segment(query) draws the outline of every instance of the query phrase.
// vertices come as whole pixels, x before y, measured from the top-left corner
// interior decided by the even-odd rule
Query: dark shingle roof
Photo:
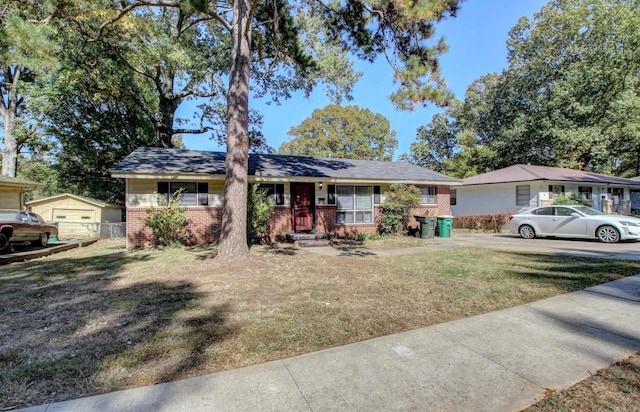
[[[595,183],[629,185],[638,185],[638,181],[611,176],[581,171],[572,169],[537,166],[519,164],[513,166],[482,174],[470,177],[463,180],[463,185],[473,185],[503,183],[545,180]]]
[[[315,177],[343,179],[361,179],[385,181],[424,181],[457,184],[460,180],[408,163],[296,156],[251,154],[249,158],[249,175],[269,177]],[[176,149],[152,148],[138,148],[112,169],[114,176],[130,174],[198,174],[221,175],[225,174],[225,153]]]

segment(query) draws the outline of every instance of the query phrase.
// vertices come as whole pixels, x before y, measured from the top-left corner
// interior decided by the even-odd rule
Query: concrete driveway
[[[596,240],[581,240],[554,238],[544,238],[524,239],[517,235],[507,234],[495,234],[460,232],[454,232],[451,238],[436,238],[435,242],[441,244],[446,243],[455,244],[456,246],[488,248],[492,249],[536,253],[552,253],[579,256],[640,260],[640,242],[602,243]]]

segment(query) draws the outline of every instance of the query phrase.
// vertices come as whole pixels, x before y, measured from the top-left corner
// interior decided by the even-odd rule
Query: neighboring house
[[[288,233],[313,232],[326,233],[337,236],[352,236],[360,232],[377,232],[384,194],[392,183],[415,184],[422,192],[422,206],[413,212],[417,214],[450,215],[450,186],[461,184],[460,180],[407,163],[273,155],[251,154],[249,158],[249,183],[257,183],[271,195],[275,205],[271,223],[271,239],[282,241]],[[159,197],[166,198],[182,188],[182,203],[192,221],[190,229],[194,236],[193,243],[209,243],[217,240],[221,222],[225,173],[225,153],[157,148],[138,148],[112,170],[112,177],[126,179],[126,213],[128,248],[149,246],[153,241],[150,229],[143,227],[149,206],[157,206]]]
[[[462,183],[452,194],[452,212],[454,216],[462,216],[498,213],[502,212],[513,213],[525,208],[552,204],[558,196],[565,196],[572,193],[584,199],[588,205],[600,210],[631,214],[631,199],[640,193],[640,181],[570,169],[520,164],[464,179]]]
[[[101,226],[106,223],[117,223],[122,222],[122,208],[102,201],[66,193],[50,197],[33,200],[26,203],[32,211],[40,215],[48,222],[58,224],[58,237],[62,239],[98,237],[101,232]]]
[[[33,190],[41,185],[36,183],[21,179],[0,175],[0,209],[24,209],[24,194],[29,191]]]
[[[636,214],[640,214],[640,189],[636,189],[631,191],[631,207],[632,211]],[[640,183],[640,176],[630,179]]]

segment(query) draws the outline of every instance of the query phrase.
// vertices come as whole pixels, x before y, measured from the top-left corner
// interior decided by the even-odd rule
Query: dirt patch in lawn
[[[190,377],[273,360],[522,304],[638,273],[640,263],[537,254],[492,251],[481,249],[460,249],[404,256],[338,257],[319,255],[287,246],[252,248],[252,256],[241,261],[219,262],[214,259],[215,249],[198,248],[127,252],[122,242],[102,241],[94,245],[27,262],[5,265],[0,276],[0,409],[46,403]]]

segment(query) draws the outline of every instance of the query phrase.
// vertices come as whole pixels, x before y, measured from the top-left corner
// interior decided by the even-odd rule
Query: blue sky
[[[492,72],[501,72],[507,65],[506,41],[509,31],[522,16],[531,16],[546,4],[549,0],[465,0],[456,18],[444,21],[437,26],[437,36],[444,36],[449,46],[449,51],[440,59],[442,73],[447,80],[450,88],[459,99],[463,98],[467,86],[480,76]],[[383,115],[389,119],[392,130],[396,131],[399,144],[394,156],[409,152],[409,145],[415,140],[417,127],[430,123],[432,116],[442,110],[431,105],[418,107],[412,112],[399,111],[389,102],[388,97],[393,90],[392,74],[385,59],[379,59],[375,64],[356,62],[356,69],[365,73],[354,88],[354,100],[342,104],[357,105]],[[320,88],[307,99],[302,95],[295,96],[279,105],[266,105],[264,100],[252,99],[250,103],[251,107],[260,111],[264,117],[263,133],[270,147],[278,149],[282,142],[291,138],[287,134],[291,127],[299,125],[305,118],[310,117],[314,109],[321,108],[330,103]],[[225,147],[220,147],[214,142],[201,136],[184,135],[183,140],[189,149],[223,151]],[[189,107],[185,106],[179,114],[188,116]]]

